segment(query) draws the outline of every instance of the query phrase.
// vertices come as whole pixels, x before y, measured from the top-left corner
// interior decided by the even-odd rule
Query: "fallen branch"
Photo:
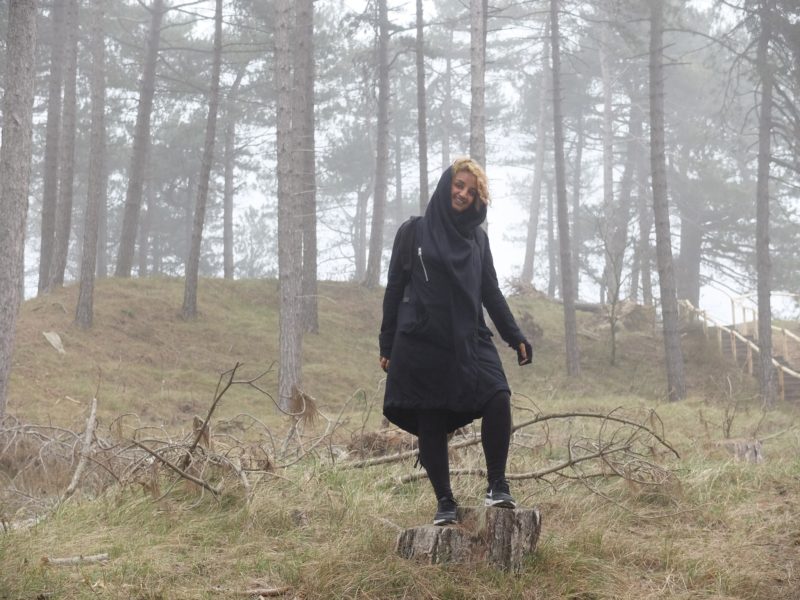
[[[219,490],[213,487],[205,481],[199,478],[193,476],[179,468],[179,467],[137,441],[132,439],[131,442],[155,458],[174,471],[183,478],[188,480],[208,490],[216,497],[219,495]]]
[[[72,557],[60,558],[42,557],[41,561],[43,565],[60,566],[72,566],[80,564],[103,563],[107,562],[109,559],[109,553],[100,553],[102,554],[90,555],[80,555]]]
[[[521,473],[512,473],[506,474],[506,479],[511,480],[541,479],[548,475],[564,470],[584,461],[605,457],[611,454],[627,450],[627,448],[620,447],[618,448],[604,449],[592,454],[575,458],[570,457],[568,460],[556,465],[541,470]],[[454,469],[450,471],[450,475],[463,475],[486,476],[486,470],[482,468],[474,468],[470,469]],[[408,483],[427,478],[425,471],[406,475],[400,478],[400,483]]]
[[[89,458],[93,437],[97,422],[96,418],[97,404],[97,398],[93,397],[91,405],[90,412],[84,434],[80,455],[80,459],[74,473],[71,481],[65,492],[61,502],[65,501],[73,495],[79,484]]]
[[[678,458],[680,458],[679,453],[661,436],[652,429],[640,423],[610,414],[605,414],[582,412],[575,412],[571,413],[560,413],[545,415],[538,415],[531,419],[514,426],[512,431],[549,420],[559,418],[581,417],[582,418],[595,418],[607,421],[612,421],[632,426],[640,429],[648,433],[661,444],[668,449]],[[652,410],[651,416],[655,414]]]
[[[612,421],[631,426],[643,430],[672,452],[679,459],[679,454],[665,439],[650,428],[640,423],[610,414],[605,414],[582,412],[569,412],[571,413],[538,414],[533,418],[513,426],[512,433],[528,426],[545,422],[549,420],[563,418],[595,418],[607,421]],[[415,457],[419,454],[417,449],[401,453],[357,461],[349,463],[340,464],[340,468],[361,468],[396,462]],[[458,449],[479,444],[481,440],[480,433],[473,438],[450,445],[450,449]]]
[[[216,586],[216,587],[211,588],[211,592],[229,595],[253,597],[274,597],[286,595],[290,591],[291,587],[287,586],[272,588],[258,588],[238,590]]]
[[[204,433],[208,434],[208,424],[214,411],[222,397],[233,384],[235,374],[241,363],[237,362],[232,369],[224,373],[222,373],[218,382],[214,399],[205,419],[203,420],[202,424],[197,430],[196,436],[182,460],[180,464],[180,469],[185,469],[188,467],[192,454],[196,448]],[[229,374],[228,380],[224,387],[220,390],[223,378],[227,374]]]

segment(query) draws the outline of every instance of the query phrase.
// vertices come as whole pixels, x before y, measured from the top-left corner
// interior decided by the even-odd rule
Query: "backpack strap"
[[[400,239],[401,265],[406,277],[410,278],[412,268],[415,254],[417,222],[423,217],[417,216],[412,216],[401,225],[398,232]]]
[[[404,288],[402,302],[411,302],[411,272],[413,267],[417,234],[416,235],[417,223],[421,217],[419,216],[412,216],[402,224],[398,230],[400,259],[403,273]]]
[[[475,231],[476,242],[478,246],[481,258],[483,260],[488,241],[488,235],[486,231],[481,227],[477,227]]]

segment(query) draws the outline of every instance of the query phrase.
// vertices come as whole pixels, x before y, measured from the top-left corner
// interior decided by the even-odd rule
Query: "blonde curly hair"
[[[478,195],[484,205],[490,205],[490,199],[488,185],[488,179],[486,174],[482,167],[473,159],[469,157],[459,157],[454,161],[452,166],[454,175],[465,170],[475,176],[477,181]]]

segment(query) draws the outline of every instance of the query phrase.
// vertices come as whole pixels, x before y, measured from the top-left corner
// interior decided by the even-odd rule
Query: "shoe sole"
[[[458,523],[456,519],[438,519],[440,520],[435,520],[433,521],[433,525],[438,526],[442,526],[447,525],[454,524]]]
[[[514,509],[516,508],[516,502],[509,500],[500,500],[494,501],[486,498],[485,503],[485,507],[507,508]]]

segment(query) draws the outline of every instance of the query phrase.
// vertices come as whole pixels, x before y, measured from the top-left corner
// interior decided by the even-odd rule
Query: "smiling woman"
[[[380,366],[388,373],[383,414],[392,422],[419,437],[420,460],[430,479],[439,504],[433,524],[443,525],[456,521],[456,505],[450,485],[446,435],[477,418],[482,418],[482,438],[489,484],[485,501],[486,505],[511,508],[516,506],[505,477],[511,427],[510,390],[497,351],[483,317],[484,306],[504,341],[517,352],[519,365],[531,363],[532,349],[517,325],[499,288],[486,232],[480,226],[486,218],[489,196],[485,172],[473,159],[459,159],[441,175],[424,217],[408,221],[398,230],[393,249],[384,301],[380,340]]]
[[[455,160],[452,167],[454,173],[451,190],[452,209],[461,212],[472,204],[472,199],[479,198],[483,206],[488,206],[490,202],[488,187],[488,180],[484,170],[474,160],[464,157]],[[462,202],[455,199],[458,192],[470,197],[469,203],[463,206]],[[478,205],[475,210],[480,211],[482,207]]]

